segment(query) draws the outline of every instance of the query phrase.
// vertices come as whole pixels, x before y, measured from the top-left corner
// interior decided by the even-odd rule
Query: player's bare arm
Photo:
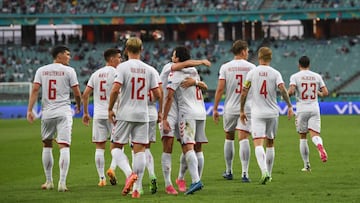
[[[249,81],[245,81],[241,94],[240,99],[240,121],[245,125],[248,120],[246,115],[245,112],[245,105],[248,93],[251,86],[251,82]]]
[[[34,83],[32,89],[31,94],[29,98],[29,102],[27,112],[27,119],[29,123],[33,123],[33,122],[35,119],[35,117],[32,111],[33,108],[36,101],[37,100],[40,89],[40,84]]]
[[[76,106],[75,113],[78,114],[81,112],[81,92],[79,86],[80,85],[75,85],[77,86],[73,86],[72,88],[74,96],[75,102],[76,102]]]
[[[202,59],[204,60],[188,60],[181,62],[173,63],[173,64],[171,68],[172,71],[178,71],[183,69],[184,68],[197,66],[201,65],[205,65],[205,66],[209,67],[211,66],[211,62],[206,59]]]
[[[169,124],[167,120],[167,118],[169,111],[170,111],[173,100],[174,95],[175,91],[171,89],[168,88],[168,93],[166,97],[166,100],[164,105],[163,120],[163,129],[164,133],[169,133],[171,129]]]
[[[218,84],[215,95],[215,98],[213,112],[213,121],[216,123],[214,124],[218,124],[219,120],[218,106],[225,89],[225,84],[226,84],[225,80],[218,80]]]
[[[161,122],[162,118],[162,114],[163,102],[163,94],[161,84],[159,84],[159,87],[155,89],[152,90],[153,94],[158,102],[159,107],[157,108],[159,109],[158,112],[158,119],[157,121],[158,123]]]
[[[89,97],[92,92],[92,88],[91,88],[87,86],[84,91],[82,95],[83,107],[83,113],[82,122],[85,126],[89,126],[90,121],[91,119],[88,111]]]
[[[278,88],[279,88],[281,94],[288,107],[288,119],[290,120],[291,118],[294,114],[292,106],[288,92],[284,84],[282,83],[283,84],[279,84]]]
[[[112,87],[112,89],[110,93],[109,103],[108,112],[108,118],[111,123],[115,124],[116,120],[115,119],[115,113],[113,112],[113,108],[116,100],[117,100],[120,88],[121,88],[121,84],[119,83],[114,83]]]
[[[187,88],[191,86],[196,86],[200,88],[201,90],[206,91],[208,88],[207,84],[205,82],[201,81],[198,80],[190,77],[185,78],[181,83],[180,86],[183,88]]]
[[[288,95],[291,96],[295,94],[295,92],[296,86],[294,85],[290,85],[288,92]]]
[[[318,96],[320,97],[324,97],[328,96],[329,92],[328,94],[328,90],[326,86],[322,87],[321,87],[320,91],[318,91]]]

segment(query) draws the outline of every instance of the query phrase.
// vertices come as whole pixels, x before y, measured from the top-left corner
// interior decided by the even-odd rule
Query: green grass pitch
[[[281,116],[279,122],[279,128],[276,140],[276,149],[275,162],[273,170],[273,181],[264,186],[259,184],[260,173],[252,146],[249,174],[252,182],[248,184],[241,183],[241,167],[238,152],[239,145],[236,141],[236,152],[234,162],[234,180],[230,181],[223,179],[222,174],[225,167],[223,155],[223,148],[224,138],[222,125],[215,125],[210,117],[208,117],[206,131],[209,142],[204,148],[205,166],[202,180],[204,184],[204,189],[189,196],[182,195],[172,196],[165,194],[163,177],[161,170],[161,154],[162,148],[159,136],[157,142],[151,148],[155,161],[155,168],[158,179],[159,187],[158,192],[152,196],[148,190],[149,183],[147,170],[145,174],[143,184],[145,192],[140,199],[133,199],[129,196],[121,196],[121,190],[125,179],[123,174],[118,168],[116,172],[119,180],[117,187],[109,184],[101,189],[97,186],[98,178],[94,162],[95,145],[91,143],[91,127],[83,126],[80,119],[74,119],[70,167],[67,181],[67,185],[70,191],[65,193],[57,192],[57,182],[59,177],[58,160],[59,152],[57,146],[53,150],[55,164],[53,172],[55,189],[51,191],[40,190],[40,185],[45,181],[41,161],[40,120],[31,125],[25,120],[0,120],[0,169],[0,202],[126,202],[214,202],[218,203],[225,202],[360,202],[360,159],[359,153],[360,131],[360,116],[322,116],[322,137],[329,157],[327,163],[322,163],[315,147],[309,139],[310,157],[312,173],[306,173],[299,171],[303,166],[299,151],[299,145],[298,136],[294,128],[294,118],[289,122],[285,116]],[[180,149],[179,144],[175,143],[175,150],[173,154],[173,161],[172,178],[174,183],[177,176]],[[106,154],[106,169],[110,163],[110,153],[107,147]],[[187,172],[187,183],[190,184],[190,177]],[[130,159],[129,152],[127,147],[127,154]]]

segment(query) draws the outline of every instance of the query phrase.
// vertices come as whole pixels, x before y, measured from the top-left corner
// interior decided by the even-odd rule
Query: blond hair
[[[272,50],[268,47],[261,47],[258,52],[258,59],[260,59],[264,61],[265,62],[270,62],[272,59]]]
[[[137,54],[141,52],[142,48],[142,40],[140,38],[136,37],[131,37],[127,40],[126,45],[126,51],[131,52],[129,53]]]

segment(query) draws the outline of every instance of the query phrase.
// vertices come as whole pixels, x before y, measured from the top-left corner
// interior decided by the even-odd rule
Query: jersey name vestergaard
[[[243,85],[243,81],[244,82],[249,71],[256,67],[255,65],[245,60],[233,60],[222,65],[219,72],[219,80],[225,80],[226,88],[226,96],[224,105],[225,109],[224,108],[224,113],[228,114],[239,115],[240,113],[240,97]],[[251,95],[251,91],[250,89],[245,107],[245,112],[250,113]]]
[[[248,73],[246,80],[251,82],[252,95],[251,114],[252,118],[273,118],[279,116],[279,111],[276,98],[277,94],[277,88],[280,84],[284,83],[280,72],[269,66],[259,65]]]
[[[160,74],[160,79],[162,83],[163,97],[163,106],[165,106],[165,105],[167,94],[168,78],[171,71],[171,68],[173,64],[171,61],[170,63],[166,64],[163,68],[161,73]],[[168,116],[177,117],[178,113],[178,109],[176,96],[174,95],[175,98],[174,99],[172,103],[171,108],[168,114]]]
[[[118,83],[122,85],[120,92],[120,98],[119,107],[116,112],[116,119],[119,120],[135,122],[149,122],[148,101],[148,94],[150,90],[158,87],[158,82],[156,81],[156,77],[153,73],[154,68],[139,60],[135,59],[131,59],[118,65],[116,69],[116,76],[114,82]]]
[[[320,112],[318,101],[318,97],[317,93],[319,89],[325,86],[325,85],[324,81],[320,75],[312,71],[308,70],[303,70],[291,75],[290,80],[290,85],[295,85],[296,87],[295,95],[296,97],[296,102],[297,100],[296,106],[297,112]]]
[[[94,109],[93,118],[96,119],[107,119],[108,117],[108,109],[110,93],[114,79],[115,79],[115,68],[110,66],[105,66],[92,74],[87,84],[87,86],[91,87],[93,90]]]
[[[200,79],[196,69],[194,68],[187,68],[180,71],[175,71],[170,73],[168,79],[168,85],[167,87],[175,91],[175,94],[178,101],[179,116],[183,116],[184,119],[201,120],[206,120],[206,113],[202,93],[200,88],[195,86],[191,86],[187,88],[180,87],[181,82],[187,77],[191,77],[194,79]]]
[[[72,115],[70,104],[70,95],[71,87],[77,86],[78,82],[75,70],[71,67],[67,66],[57,63],[46,65],[41,67],[37,70],[35,75],[34,82],[40,84],[42,87],[42,119],[53,118],[60,116],[68,115]]]

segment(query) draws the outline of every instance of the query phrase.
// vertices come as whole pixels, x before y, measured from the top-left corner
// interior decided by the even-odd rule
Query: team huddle
[[[107,185],[107,176],[112,185],[118,184],[115,171],[118,166],[123,172],[126,179],[121,195],[131,194],[132,198],[139,198],[144,192],[142,183],[145,170],[148,169],[150,180],[150,191],[153,195],[158,189],[153,156],[150,150],[151,146],[156,140],[156,126],[159,126],[163,148],[161,161],[166,193],[170,195],[178,195],[178,191],[190,196],[204,187],[201,180],[204,166],[204,156],[201,145],[208,143],[205,131],[206,115],[203,92],[207,90],[207,85],[202,81],[195,67],[200,65],[211,66],[209,60],[192,60],[188,49],[182,46],[176,47],[172,53],[171,62],[165,65],[160,74],[151,66],[141,61],[142,42],[139,38],[133,37],[127,40],[124,53],[128,59],[122,63],[120,50],[113,48],[107,49],[104,53],[106,65],[92,74],[83,93],[81,94],[75,70],[69,66],[70,50],[64,46],[57,46],[52,51],[54,63],[40,67],[36,72],[32,91],[29,100],[27,119],[31,123],[36,119],[32,110],[42,87],[42,107],[41,132],[43,145],[42,160],[46,181],[40,188],[45,189],[54,189],[52,173],[54,162],[52,151],[52,141],[55,139],[60,149],[59,165],[60,177],[58,184],[58,191],[63,192],[67,191],[66,180],[70,162],[70,152],[72,121],[72,113],[70,105],[70,93],[72,89],[76,104],[76,113],[80,113],[81,103],[83,103],[83,125],[90,125],[89,104],[90,97],[93,93],[94,110],[92,125],[92,142],[96,145],[95,162],[99,178],[98,187]],[[225,169],[223,177],[228,180],[233,180],[232,167],[234,156],[234,147],[235,131],[239,139],[239,153],[242,166],[242,181],[246,183],[251,181],[248,173],[251,150],[249,140],[251,135],[255,149],[255,154],[261,173],[260,183],[265,184],[272,180],[272,170],[275,157],[274,141],[277,133],[279,111],[277,105],[277,93],[278,89],[288,108],[289,120],[294,114],[290,96],[295,94],[297,107],[296,118],[296,127],[300,137],[300,151],[304,164],[303,172],[310,172],[309,149],[306,136],[309,133],[313,142],[317,147],[322,161],[327,162],[327,155],[320,136],[320,113],[317,96],[327,96],[328,91],[320,75],[309,70],[310,64],[309,58],[304,56],[299,59],[299,72],[291,75],[289,91],[286,89],[281,73],[270,66],[272,55],[271,48],[261,47],[258,52],[259,65],[257,66],[247,61],[249,49],[247,43],[241,40],[233,42],[232,51],[234,59],[222,65],[219,74],[218,86],[215,95],[213,119],[217,125],[220,116],[217,109],[221,98],[225,92],[223,123],[225,135],[224,149]],[[181,149],[179,174],[175,182],[178,190],[173,185],[171,175],[171,156],[175,139],[180,143]],[[112,160],[109,168],[105,171],[105,148],[109,135]],[[130,144],[132,163],[129,162],[123,146]],[[191,177],[191,184],[187,186],[184,175],[187,169]]]

